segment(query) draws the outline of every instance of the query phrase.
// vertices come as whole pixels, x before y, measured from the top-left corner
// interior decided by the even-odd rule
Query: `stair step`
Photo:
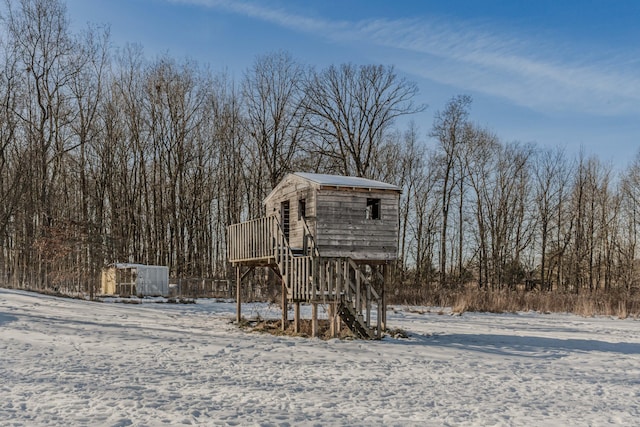
[[[347,304],[341,303],[338,308],[338,313],[344,322],[354,334],[360,338],[365,339],[373,339],[373,333],[367,326],[364,322],[362,316],[354,313],[352,308]]]

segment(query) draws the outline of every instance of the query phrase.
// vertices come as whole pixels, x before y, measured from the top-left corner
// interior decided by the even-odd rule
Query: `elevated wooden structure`
[[[299,328],[299,304],[303,302],[313,304],[312,330],[317,330],[317,303],[327,304],[333,333],[339,329],[341,320],[360,338],[380,338],[386,322],[384,286],[389,274],[389,264],[397,258],[399,188],[389,184],[361,178],[316,174],[297,173],[288,175],[264,200],[268,216],[228,226],[228,259],[236,268],[238,308],[238,322],[241,318],[240,309],[241,267],[271,267],[282,280],[283,296],[283,329],[286,323],[286,303],[295,303],[294,327]]]

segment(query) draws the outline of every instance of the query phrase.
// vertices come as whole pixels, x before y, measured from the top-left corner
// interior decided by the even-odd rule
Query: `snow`
[[[323,174],[297,172],[293,174],[321,185],[327,185],[340,187],[359,188],[365,188],[391,190],[401,191],[400,187],[379,181],[358,177]]]
[[[409,337],[370,342],[281,337],[242,331],[232,324],[235,303],[198,300],[196,304],[136,304],[101,303],[57,298],[0,288],[0,424],[10,426],[81,425],[104,426],[212,425],[309,426],[432,425],[637,425],[640,414],[640,325],[636,319],[584,318],[571,315],[526,313],[496,315],[467,313],[459,317],[422,307],[393,307],[388,314],[389,327],[407,330]],[[279,317],[276,308],[263,304],[245,304],[243,314]]]

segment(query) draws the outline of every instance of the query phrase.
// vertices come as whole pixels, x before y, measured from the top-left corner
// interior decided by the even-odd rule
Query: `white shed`
[[[108,266],[102,270],[101,286],[102,294],[107,295],[119,295],[123,296],[127,295],[148,296],[168,296],[169,292],[169,271],[167,266],[160,266],[126,263],[116,263]]]

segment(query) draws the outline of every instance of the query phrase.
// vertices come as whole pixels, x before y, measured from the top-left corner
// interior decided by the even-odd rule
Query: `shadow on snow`
[[[612,353],[628,355],[640,355],[640,343],[612,342],[584,339],[568,339],[531,336],[502,335],[494,334],[442,334],[424,335],[411,333],[408,339],[392,340],[396,343],[410,346],[412,345],[438,347],[446,347],[469,351],[480,352],[498,355],[543,358],[559,358],[564,357],[571,353],[588,352],[595,352]]]

